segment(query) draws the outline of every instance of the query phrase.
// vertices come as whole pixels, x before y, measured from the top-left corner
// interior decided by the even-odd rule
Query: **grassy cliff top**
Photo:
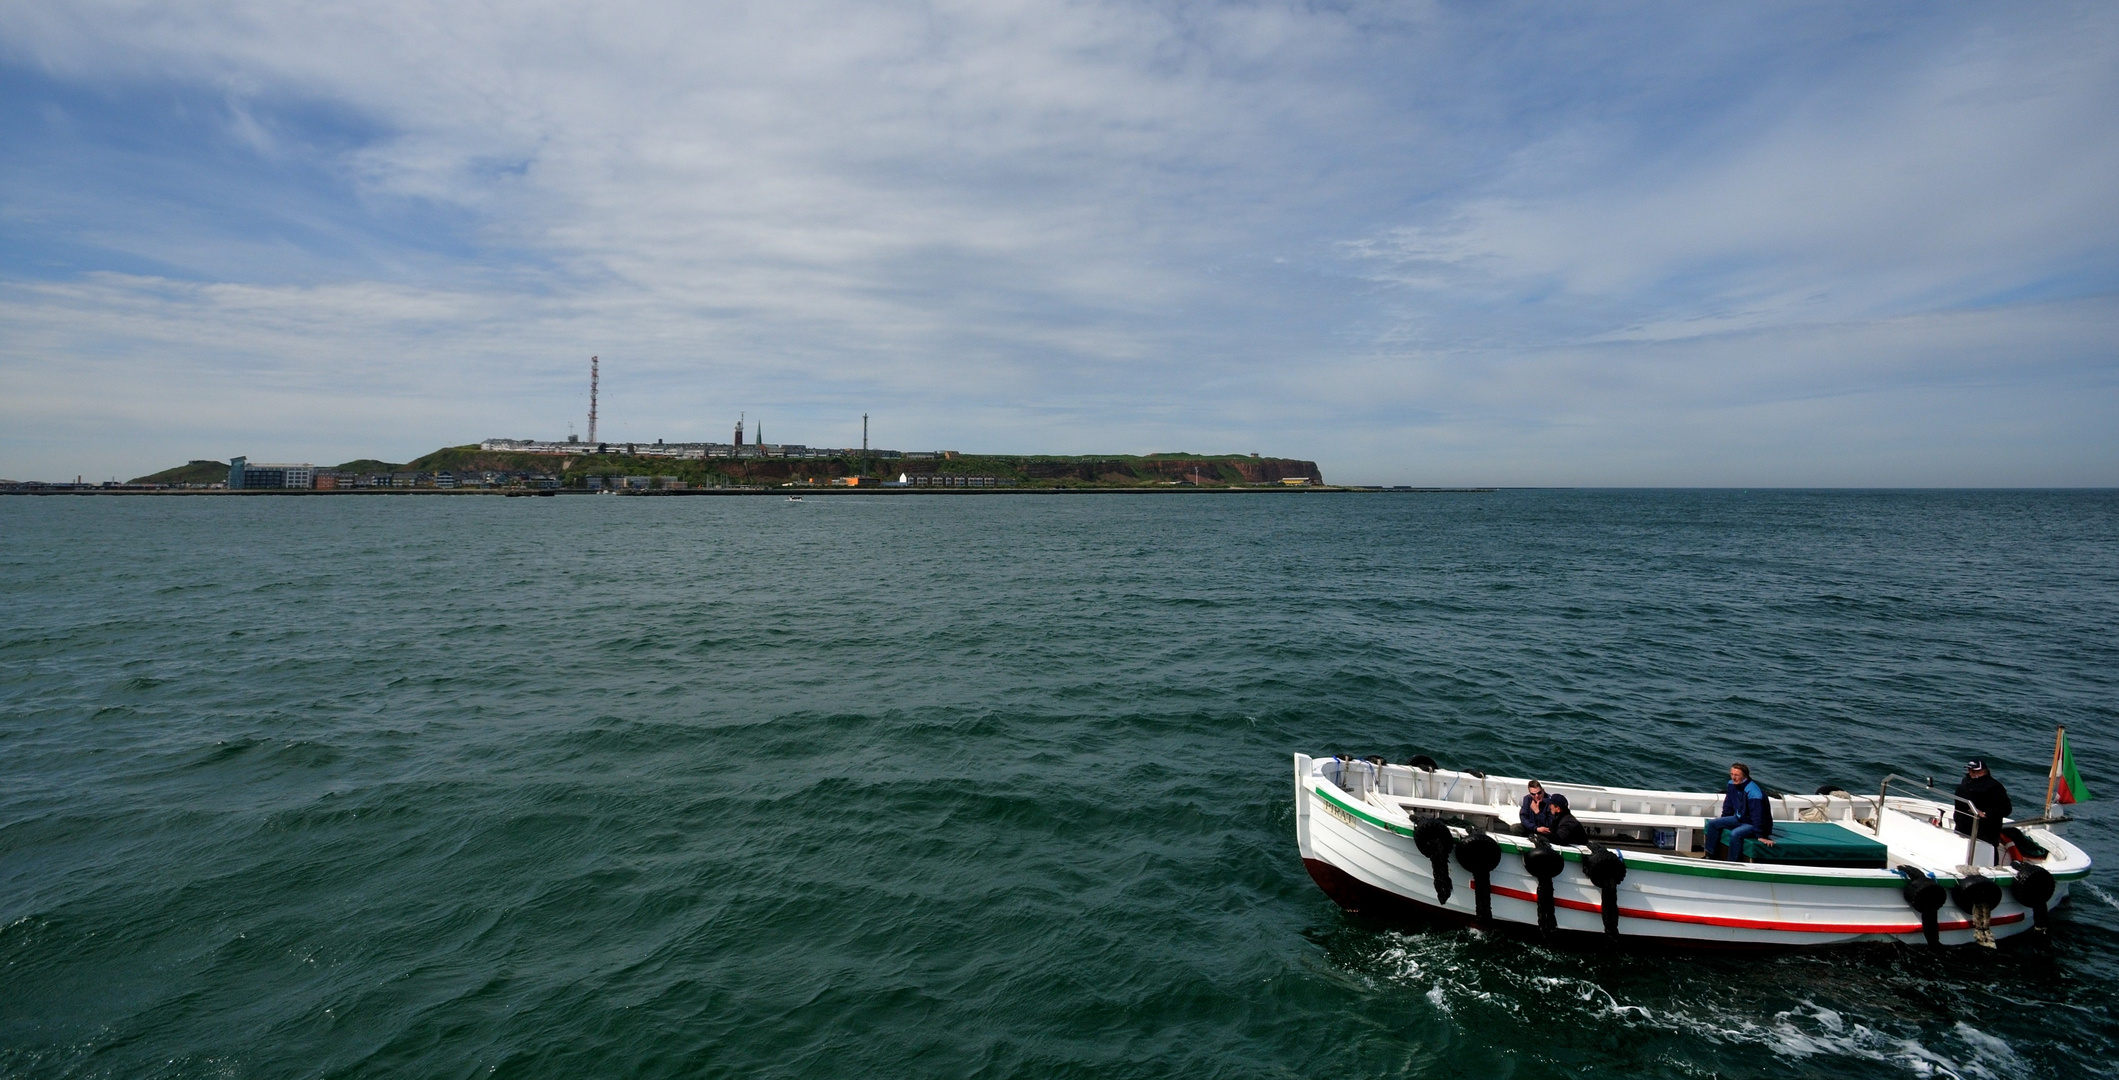
[[[230,466],[227,462],[196,459],[185,464],[133,479],[128,483],[139,484],[208,484],[226,482]]]
[[[592,475],[672,475],[696,483],[767,483],[859,475],[892,480],[899,473],[997,477],[1028,486],[1134,486],[1177,483],[1230,484],[1274,484],[1285,478],[1307,478],[1316,484],[1324,481],[1314,462],[1249,454],[1207,455],[1173,452],[1145,454],[1071,455],[959,454],[952,457],[886,458],[853,453],[826,459],[743,458],[703,460],[657,458],[616,453],[556,455],[481,450],[476,444],[440,448],[403,464],[361,458],[334,467],[346,473],[511,471],[578,477]],[[195,460],[187,465],[139,478],[136,483],[214,483],[226,480],[227,463]]]

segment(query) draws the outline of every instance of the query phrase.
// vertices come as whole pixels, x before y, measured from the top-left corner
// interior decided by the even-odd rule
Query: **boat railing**
[[[1902,790],[1909,791],[1916,788],[1930,793],[1943,794],[1940,789],[1935,787],[1930,779],[1919,780],[1893,773],[1886,775],[1880,783],[1878,802],[1879,809],[1875,828],[1877,835],[1881,838],[1883,822],[1882,810],[1894,783],[1898,783]],[[1987,815],[1968,799],[1949,793],[1947,799],[1962,809],[1958,812],[1966,813],[1974,819],[1974,824],[1967,842],[1965,865],[1975,865],[1979,832],[1979,821]]]
[[[1345,755],[1314,758],[1313,771],[1360,801],[1406,799],[1426,800],[1459,807],[1507,811],[1500,816],[1508,817],[1525,793],[1524,780],[1491,777],[1474,770],[1427,770]],[[1567,797],[1577,812],[1616,816],[1661,817],[1713,817],[1715,794],[1604,787],[1597,785],[1546,783],[1547,791]]]

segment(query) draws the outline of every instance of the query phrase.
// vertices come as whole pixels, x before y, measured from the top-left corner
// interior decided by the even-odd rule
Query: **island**
[[[1158,453],[1139,455],[1018,455],[928,451],[826,449],[768,444],[556,443],[490,439],[481,443],[445,447],[404,463],[362,458],[335,465],[198,460],[118,484],[91,485],[100,490],[353,493],[473,491],[602,492],[671,494],[748,493],[794,489],[842,492],[1162,491],[1327,489],[1316,462],[1255,454]]]

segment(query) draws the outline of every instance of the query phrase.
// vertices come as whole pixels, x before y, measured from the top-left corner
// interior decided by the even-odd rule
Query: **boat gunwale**
[[[1777,866],[1772,870],[1755,869],[1753,864],[1708,865],[1676,854],[1618,849],[1630,869],[1687,876],[1708,877],[1771,884],[1793,884],[1844,887],[1903,887],[1906,879],[1896,871],[1838,867],[1805,867]],[[1313,775],[1312,792],[1339,809],[1388,832],[1407,837],[1413,837],[1414,829],[1374,816],[1352,802],[1339,798],[1324,788],[1337,785],[1321,775]],[[1518,854],[1536,846],[1530,841],[1507,833],[1489,832],[1502,847]],[[2090,865],[2064,871],[2049,871],[2056,881],[2065,882],[2086,879],[2091,869]],[[1552,846],[1566,861],[1579,862],[1587,852],[1580,846]],[[2012,884],[2016,876],[2012,868],[1996,868],[1987,876],[2001,884]],[[1936,883],[1954,888],[1961,875],[1934,873]],[[1478,804],[1464,804],[1470,812],[1485,814],[1493,808],[1483,808]]]

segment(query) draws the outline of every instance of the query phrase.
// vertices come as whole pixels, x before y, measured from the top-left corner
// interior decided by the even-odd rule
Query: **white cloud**
[[[1603,340],[1661,340],[1781,325],[1879,318],[1979,301],[2099,263],[2108,268],[2119,251],[2119,218],[2109,192],[2119,189],[2119,144],[2103,136],[2119,94],[2119,26],[2103,18],[2024,27],[2016,36],[1968,35],[1901,68],[1826,72],[1745,137],[1683,140],[1650,154],[1625,141],[1623,161],[1588,161],[1572,130],[1522,151],[1495,190],[1452,205],[1440,222],[1396,227],[1347,245],[1383,282],[1489,305],[1536,296],[1573,330]]]
[[[13,3],[0,18],[0,51],[56,80],[134,102],[173,87],[222,101],[226,148],[196,148],[197,159],[331,177],[346,193],[264,189],[285,230],[251,229],[240,211],[159,213],[204,197],[203,180],[155,205],[50,187],[8,197],[16,220],[60,212],[122,272],[16,278],[0,288],[2,473],[145,472],[183,445],[301,457],[408,456],[444,439],[557,432],[579,411],[585,356],[609,360],[605,424],[643,437],[719,434],[725,413],[766,411],[781,437],[822,443],[864,409],[887,414],[908,443],[1016,450],[1250,449],[1320,458],[1346,479],[1545,479],[1865,481],[1858,465],[1819,459],[1821,424],[1868,431],[1876,481],[1948,482],[1953,465],[1937,427],[1897,421],[1911,400],[1976,416],[1975,386],[2054,417],[2048,461],[2027,441],[2008,456],[2017,482],[2119,474],[2078,425],[2108,384],[2119,152],[2101,135],[2114,102],[2118,19],[2094,6],[1975,26],[1934,19],[1839,30],[1712,12],[1543,30],[1503,11],[1264,3],[534,4],[93,3]]]

